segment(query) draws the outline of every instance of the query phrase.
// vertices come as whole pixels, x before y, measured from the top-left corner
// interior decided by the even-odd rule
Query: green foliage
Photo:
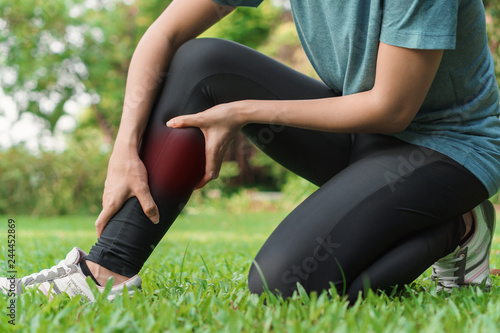
[[[495,65],[495,70],[498,82],[500,82],[500,17],[500,3],[496,0],[483,0],[486,10],[487,25],[487,29],[489,41],[490,50],[493,56],[494,61]]]
[[[147,28],[169,3],[163,0],[145,1],[128,5],[120,1],[92,2],[81,0],[66,1],[62,0],[40,1],[22,1],[13,2],[5,1],[0,2],[0,17],[7,25],[0,35],[0,43],[6,52],[0,55],[3,69],[8,68],[16,73],[17,79],[13,84],[2,83],[2,88],[11,96],[20,95],[16,100],[19,111],[32,113],[45,121],[48,129],[54,130],[59,119],[68,112],[65,107],[66,101],[78,101],[84,99],[91,105],[96,118],[94,126],[103,128],[108,126],[113,134],[119,122],[126,76],[129,62],[136,45]]]
[[[248,292],[247,272],[253,258],[268,236],[286,214],[286,211],[258,213],[227,214],[219,211],[212,213],[193,214],[181,216],[147,262],[140,274],[143,279],[143,291],[130,298],[121,296],[112,302],[101,300],[96,303],[81,302],[77,299],[70,300],[62,294],[50,302],[45,297],[32,291],[19,296],[16,326],[8,325],[4,311],[0,323],[0,331],[45,332],[254,332],[465,332],[499,332],[500,312],[500,279],[493,276],[493,287],[490,293],[462,289],[449,296],[438,294],[428,279],[430,272],[426,272],[403,291],[392,296],[369,293],[366,299],[348,307],[344,299],[333,290],[319,295],[299,292],[286,301],[273,297],[259,297]],[[87,251],[94,242],[93,217],[38,218],[15,216],[17,224],[17,267],[20,276],[55,265],[75,244]],[[491,260],[493,267],[500,266],[499,255],[494,255]],[[0,223],[0,235],[6,235],[6,223]],[[498,253],[500,242],[493,243],[493,253]],[[5,265],[0,263],[0,275],[5,275]],[[8,216],[0,216],[0,221],[6,221]]]
[[[69,103],[86,101],[89,105],[78,117],[78,128],[71,135],[67,150],[62,153],[42,152],[37,156],[32,156],[21,146],[0,153],[0,180],[3,185],[0,191],[0,213],[25,211],[36,214],[57,214],[99,211],[108,155],[99,148],[113,139],[120,120],[127,72],[132,53],[144,32],[170,2],[158,0],[91,2],[80,0],[22,1],[10,2],[0,0],[0,18],[5,26],[0,35],[0,69],[15,73],[16,81],[11,83],[0,80],[0,84],[7,94],[14,97],[20,113],[31,113],[44,120],[47,128],[54,131],[61,116],[73,114],[67,107]],[[270,31],[277,23],[281,10],[266,3],[259,11],[242,7],[204,35],[235,40],[256,48],[266,40]],[[221,180],[210,185],[231,194],[230,180],[238,171],[234,164],[226,163],[221,173]]]
[[[101,206],[101,200],[109,155],[109,147],[102,144],[100,131],[94,128],[83,133],[77,133],[82,138],[70,142],[67,150],[62,153],[43,152],[36,156],[32,155],[21,147],[15,147],[0,153],[0,171],[2,186],[0,186],[0,213],[26,213],[48,215],[75,213],[99,213]]]
[[[222,163],[218,178],[210,182],[198,193],[194,194],[199,195],[201,200],[206,199],[213,197],[219,198],[221,196],[229,196],[236,191],[235,186],[231,184],[231,179],[237,176],[239,172],[237,162],[233,161],[227,161]]]
[[[259,51],[276,59],[282,62],[298,71],[315,78],[319,79],[316,73],[304,52],[299,40],[294,22],[290,14],[283,13],[279,20],[280,24],[275,27],[267,40],[259,47]]]
[[[264,179],[263,183],[268,185],[266,189],[263,185],[260,190],[276,191],[281,189],[285,183],[288,174],[292,174],[290,172],[261,151],[257,150],[255,155],[251,160],[251,164],[255,167],[262,168],[263,172],[266,176],[267,179]]]
[[[254,8],[238,7],[235,12],[226,17],[221,21],[206,31],[201,37],[214,37],[228,39],[248,46],[254,48],[258,48],[268,37],[273,28],[279,26],[282,9],[272,5],[270,1],[266,1],[259,6],[258,11]]]
[[[38,214],[57,214],[81,212],[99,213],[109,151],[108,144],[116,132],[120,117],[127,71],[131,56],[140,38],[149,26],[170,2],[161,0],[115,1],[54,0],[14,1],[0,0],[0,19],[7,24],[0,32],[0,70],[11,69],[17,77],[16,83],[8,84],[0,79],[0,83],[8,95],[14,96],[20,111],[31,113],[44,120],[48,129],[54,130],[61,117],[69,113],[65,105],[68,101],[87,100],[91,105],[78,116],[78,127],[69,139],[68,150],[62,153],[45,152],[33,157],[21,146],[0,153],[0,213],[24,212]],[[271,1],[265,1],[258,9],[240,8],[202,35],[230,39],[258,49],[310,75],[315,75],[301,51],[290,14],[283,13],[281,9],[273,6]],[[284,206],[293,206],[314,190],[314,186],[285,170],[260,152],[249,163],[263,170],[264,180],[257,186],[261,190],[282,190],[284,194]],[[195,192],[194,199],[198,202],[219,196],[228,197],[235,194],[234,202],[250,202],[246,192],[234,186],[232,180],[238,172],[235,162],[225,162],[219,179],[211,183],[202,191]],[[500,78],[500,1],[485,0],[490,46]],[[57,48],[50,44],[57,41]],[[47,99],[54,103],[47,106]]]
[[[72,0],[30,1],[23,0],[14,2],[0,1],[0,19],[7,24],[0,34],[0,44],[4,52],[0,52],[0,69],[8,69],[10,73],[15,73],[17,80],[13,83],[0,81],[3,89],[11,96],[19,96],[15,99],[20,113],[29,112],[44,120],[48,129],[54,131],[60,118],[68,113],[66,102],[84,100],[91,106],[93,126],[100,128],[110,138],[116,133],[120,118],[127,72],[134,49],[145,31],[166,7],[170,1],[156,0],[91,2],[82,0]],[[206,35],[230,39],[247,44],[252,47],[258,47],[267,37],[272,27],[276,25],[280,10],[270,5],[263,5],[261,10],[241,9],[211,30]]]
[[[283,200],[286,204],[294,206],[300,203],[313,193],[318,187],[306,180],[290,172],[287,175],[286,182],[282,189],[283,196],[284,196]]]

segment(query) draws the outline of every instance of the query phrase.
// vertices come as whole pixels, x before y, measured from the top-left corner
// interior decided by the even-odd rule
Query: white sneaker
[[[55,266],[16,280],[13,286],[11,283],[12,279],[0,277],[0,289],[4,295],[8,295],[15,288],[15,293],[20,294],[25,290],[35,287],[40,291],[51,299],[53,295],[64,293],[68,294],[71,298],[78,295],[82,295],[92,302],[96,300],[95,299],[83,273],[80,267],[80,262],[86,257],[86,253],[77,247],[74,247],[68,254],[64,260],[62,260]],[[142,279],[137,275],[122,283],[112,287],[107,297],[108,300],[112,300],[118,295],[122,295],[124,286],[127,286],[128,293],[131,297],[134,293],[134,285],[137,289],[141,290]],[[96,286],[98,291],[103,292],[106,287]]]
[[[481,286],[485,291],[489,291],[491,287],[491,282],[489,266],[489,261],[490,249],[495,226],[495,211],[491,202],[487,200],[476,207],[473,211],[476,223],[473,235],[453,252],[437,261],[432,267],[432,274],[431,279],[437,282],[437,291],[443,290],[451,292],[452,288],[459,288],[473,286]]]

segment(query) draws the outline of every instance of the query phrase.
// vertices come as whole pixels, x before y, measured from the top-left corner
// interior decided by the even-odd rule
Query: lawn
[[[41,295],[31,292],[21,295],[17,301],[16,326],[9,325],[5,303],[1,305],[0,332],[14,330],[32,332],[146,332],[170,331],[223,332],[421,332],[499,332],[500,318],[500,278],[494,277],[492,291],[487,294],[480,291],[460,290],[449,296],[437,294],[434,287],[424,290],[431,285],[428,279],[430,273],[426,272],[404,291],[392,296],[371,294],[364,300],[349,308],[344,299],[333,292],[308,295],[301,293],[286,301],[270,298],[264,303],[264,297],[253,296],[247,291],[246,276],[251,260],[267,237],[285,215],[285,211],[228,213],[222,210],[192,210],[179,218],[141,271],[144,293],[138,293],[131,298],[119,297],[113,302],[100,300],[96,303],[83,302],[60,295],[50,302]],[[16,267],[19,276],[53,266],[76,244],[87,252],[94,242],[93,217],[78,216],[51,218],[36,218],[25,216],[16,216]],[[493,247],[492,266],[500,268],[500,232],[497,231]],[[0,244],[7,243],[7,219],[14,216],[0,216]],[[0,273],[5,274],[6,266],[1,263]]]

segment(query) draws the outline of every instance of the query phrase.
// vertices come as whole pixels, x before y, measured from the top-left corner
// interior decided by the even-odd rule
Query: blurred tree
[[[167,0],[75,0],[0,0],[0,86],[16,103],[18,112],[31,114],[41,119],[49,130],[53,131],[65,116],[77,117],[77,128],[67,140],[67,151],[59,153],[42,152],[37,156],[31,155],[21,147],[15,147],[0,154],[0,213],[13,212],[52,214],[83,212],[98,213],[109,152],[101,146],[103,142],[112,143],[119,122],[127,72],[130,59],[138,41],[149,26],[168,4]],[[266,1],[257,9],[241,8],[202,35],[227,38],[260,50],[309,75],[315,75],[300,46],[290,13],[271,5],[271,1]],[[211,183],[208,188],[219,188],[228,193],[243,183],[260,182],[261,188],[272,189],[305,187],[302,182],[292,177],[282,168],[261,153],[247,146],[245,138],[238,138],[227,156],[238,163],[226,163],[220,181]],[[498,77],[500,76],[500,0],[483,0],[486,7],[490,48],[494,58]],[[84,110],[78,113],[82,105]],[[0,104],[0,120],[2,108]]]
[[[86,105],[90,113],[85,115],[80,127],[97,127],[103,132],[105,141],[111,142],[114,137],[120,118],[127,72],[132,53],[144,32],[170,2],[163,0],[102,0],[98,1],[84,0],[19,0],[15,2],[0,0],[0,74],[0,85],[7,94],[13,97],[20,113],[29,112],[44,120],[48,129],[53,132],[62,116],[74,113],[75,106]],[[268,4],[262,6],[262,10],[242,8],[211,30],[207,35],[231,39],[255,47],[263,43],[279,16],[280,10]]]
[[[489,41],[490,50],[494,58],[497,82],[500,77],[500,1],[496,0],[483,0],[486,9],[486,13],[487,29]]]
[[[119,122],[129,62],[136,45],[148,27],[170,2],[162,0],[21,0],[16,1],[0,0],[0,88],[15,101],[19,119],[24,114],[34,115],[43,122],[48,130],[54,132],[64,117],[77,117],[77,127],[68,137],[66,151],[59,153],[42,151],[35,157],[22,147],[16,147],[0,153],[0,213],[15,212],[42,214],[57,214],[82,212],[95,213],[99,210],[109,151],[103,148],[102,143],[111,143],[115,135]],[[241,8],[203,35],[230,39],[256,48],[265,42],[272,28],[279,23],[281,9],[266,3],[258,9]],[[0,120],[4,110],[0,104]]]

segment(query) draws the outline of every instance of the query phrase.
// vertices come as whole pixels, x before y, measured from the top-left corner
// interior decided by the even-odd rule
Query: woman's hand
[[[108,222],[113,216],[123,205],[127,199],[136,196],[138,199],[144,212],[153,223],[158,223],[159,219],[159,214],[158,209],[150,193],[146,168],[139,157],[136,149],[122,148],[116,144],[109,162],[107,176],[103,196],[103,208],[95,223],[96,232],[98,237],[103,233],[104,228]]]
[[[115,147],[109,163],[103,198],[103,209],[95,223],[98,237],[99,237],[110,218],[117,212],[128,198],[136,195],[145,213],[154,223],[159,221],[158,209],[150,193],[147,180],[147,172],[137,153],[137,146],[146,127],[153,104],[171,60],[178,48],[186,42],[195,38],[215,23],[234,10],[234,7],[220,5],[210,0],[187,0],[172,2],[147,30],[137,46],[131,61],[128,73],[122,117]],[[122,142],[133,142],[135,147],[126,145]]]
[[[204,176],[196,188],[202,188],[210,181],[217,178],[219,173],[225,152],[232,141],[244,124],[238,115],[238,112],[243,104],[240,102],[231,102],[233,103],[220,104],[205,111],[196,114],[180,116],[172,119],[167,122],[167,126],[174,128],[191,127],[199,127],[205,136],[206,167]]]

